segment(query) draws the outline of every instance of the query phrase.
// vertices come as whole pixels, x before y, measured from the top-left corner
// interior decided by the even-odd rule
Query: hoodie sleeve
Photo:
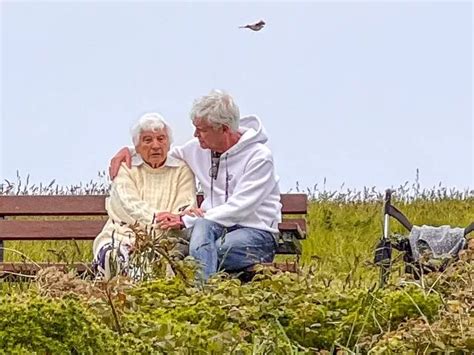
[[[212,208],[205,212],[205,218],[228,227],[240,223],[257,210],[261,204],[273,190],[277,183],[275,179],[273,160],[268,159],[257,159],[250,162],[235,188],[232,195],[225,204]]]

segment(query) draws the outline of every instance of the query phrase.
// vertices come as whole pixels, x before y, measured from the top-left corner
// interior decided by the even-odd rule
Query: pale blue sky
[[[158,111],[166,117],[174,129],[176,143],[184,143],[193,133],[188,115],[193,99],[215,88],[224,89],[233,94],[243,114],[255,113],[260,116],[269,134],[283,191],[293,188],[297,180],[303,188],[327,180],[327,186],[337,188],[343,183],[350,187],[376,186],[380,189],[413,180],[419,167],[422,186],[428,187],[438,183],[459,188],[474,187],[472,91],[472,2],[241,2],[211,3],[82,1],[78,2],[26,2],[2,1],[1,6],[1,63],[0,178],[14,180],[18,169],[23,176],[29,173],[32,181],[46,183],[55,178],[59,184],[73,184],[97,178],[97,171],[106,169],[110,158],[120,147],[131,143],[129,128],[140,115],[148,111]],[[256,33],[236,28],[240,25],[260,19],[267,21],[267,27]]]

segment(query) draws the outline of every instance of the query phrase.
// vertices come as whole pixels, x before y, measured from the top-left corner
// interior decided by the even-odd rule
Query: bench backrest
[[[72,216],[106,216],[105,203],[106,196],[102,195],[74,196],[54,196],[0,196],[0,240],[93,240],[101,230],[105,222],[104,220],[74,220]],[[281,194],[282,215],[307,215],[307,194]],[[296,224],[303,234],[306,230],[306,222],[304,218],[297,218],[289,220],[284,220],[279,227],[280,231],[293,229]],[[36,220],[8,219],[17,216],[71,216],[71,219],[63,220]],[[197,195],[198,202],[202,201],[202,196]]]

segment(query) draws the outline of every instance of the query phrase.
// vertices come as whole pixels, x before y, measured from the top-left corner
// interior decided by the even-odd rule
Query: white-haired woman
[[[98,271],[107,279],[114,276],[118,272],[126,272],[130,252],[134,249],[134,237],[128,226],[137,222],[141,226],[154,226],[158,233],[163,232],[155,222],[159,219],[168,219],[167,229],[182,229],[184,225],[179,217],[183,210],[194,207],[196,198],[195,181],[194,175],[187,165],[181,160],[168,156],[172,140],[172,131],[162,116],[156,113],[149,113],[142,116],[131,129],[133,141],[137,154],[133,159],[131,169],[124,163],[120,168],[118,173],[111,186],[110,196],[106,201],[106,207],[109,218],[102,231],[95,239],[93,245],[94,263]]]

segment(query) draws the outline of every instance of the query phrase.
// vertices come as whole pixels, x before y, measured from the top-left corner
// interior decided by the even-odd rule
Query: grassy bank
[[[347,353],[415,353],[438,352],[472,353],[474,349],[474,244],[458,261],[443,272],[426,275],[419,281],[402,272],[403,262],[395,255],[392,275],[387,286],[382,289],[377,285],[378,269],[372,264],[374,247],[382,232],[382,204],[380,194],[328,193],[315,194],[310,192],[308,239],[303,242],[302,272],[298,274],[264,272],[253,281],[245,284],[222,273],[205,285],[194,282],[192,263],[185,262],[181,266],[186,277],[160,278],[144,283],[133,283],[122,277],[106,284],[85,280],[50,269],[42,270],[34,282],[24,283],[2,282],[0,296],[0,353],[169,353],[262,354],[331,353],[338,350]],[[474,198],[473,193],[448,195],[439,190],[435,195],[421,192],[414,194],[400,192],[394,202],[414,224],[465,226],[474,220]],[[7,243],[7,247],[16,249],[35,260],[90,261],[90,243],[49,243],[23,242]],[[7,260],[22,260],[17,253],[6,251]],[[407,234],[394,220],[391,228],[393,232]]]

